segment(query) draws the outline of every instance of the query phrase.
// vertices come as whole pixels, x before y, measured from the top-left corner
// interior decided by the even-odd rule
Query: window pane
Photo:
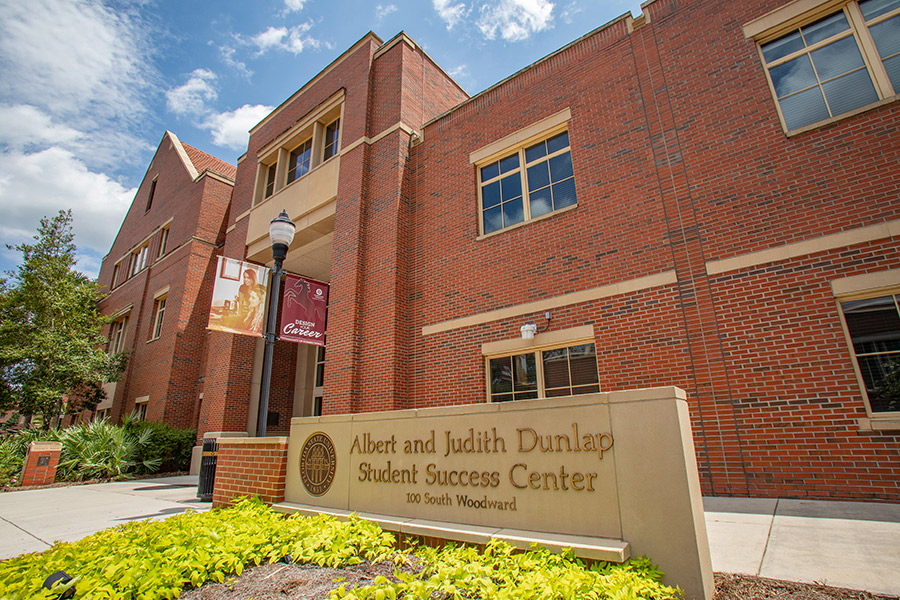
[[[895,354],[879,355],[858,357],[857,360],[873,413],[875,412],[900,411],[900,352]]]
[[[519,400],[538,399],[538,391],[531,391],[533,392],[515,393],[514,396],[514,400]]]
[[[766,62],[772,62],[778,59],[800,50],[805,47],[804,43],[799,31],[793,33],[761,46]]]
[[[900,54],[899,54],[889,59],[884,61],[884,65],[895,91],[900,90]]]
[[[482,182],[487,181],[499,175],[499,163],[495,162],[482,168],[481,171],[481,176]]]
[[[499,164],[500,166],[500,174],[505,173],[519,166],[519,158],[518,154],[514,154],[510,156],[500,160]]]
[[[537,390],[536,367],[535,355],[532,353],[528,353],[511,357],[512,359],[514,380],[513,381],[513,386],[515,392],[533,390]]]
[[[553,210],[553,206],[550,187],[546,187],[535,192],[533,190],[529,195],[529,199],[531,214],[533,218],[549,213]]]
[[[520,175],[517,173],[499,180],[502,186],[502,200],[505,201],[518,197],[522,195],[522,184]]]
[[[897,8],[900,8],[900,0],[865,0],[865,1],[858,3],[866,20],[868,20],[887,13]]]
[[[569,141],[568,132],[564,132],[547,140],[548,153],[552,154],[569,146]]]
[[[849,36],[810,53],[820,80],[823,82],[858,68],[864,65],[863,61],[854,37]]]
[[[553,199],[554,209],[557,210],[577,203],[574,178],[571,178],[552,186],[553,194]]]
[[[582,394],[593,393],[599,392],[599,385],[595,384],[594,385],[582,386],[577,386],[572,389],[572,395],[578,394]]]
[[[493,395],[492,393],[491,400],[493,402],[505,402],[514,400],[512,394]]]
[[[869,28],[874,40],[880,56],[886,58],[894,55],[900,52],[900,16],[897,16]]]
[[[781,98],[795,92],[817,85],[817,80],[808,55],[804,55],[777,66],[769,70],[777,97]]]
[[[599,377],[597,368],[594,344],[587,344],[570,348],[570,356],[572,385],[582,385],[596,383],[599,381]]]
[[[530,147],[525,150],[526,162],[527,164],[546,155],[547,153],[546,145],[545,141]]]
[[[821,90],[818,86],[811,89],[793,95],[780,100],[781,109],[788,129],[796,129],[815,122],[828,118],[829,114]]]
[[[837,115],[871,103],[879,99],[866,69],[862,69],[823,84],[823,89],[833,115]]]
[[[552,181],[557,182],[573,176],[573,170],[571,156],[571,152],[567,152],[549,160],[550,171]]]
[[[482,198],[483,208],[490,208],[500,203],[500,181],[496,181],[482,188]]]
[[[841,32],[850,29],[844,12],[839,12],[812,24],[801,28],[804,37],[808,46],[827,39]]]
[[[900,351],[900,315],[897,311],[892,295],[851,302],[846,302],[841,304],[854,349],[857,354]]]
[[[500,206],[496,206],[496,207],[489,209],[484,212],[484,233],[487,234],[499,230],[503,228],[502,219],[502,210]]]
[[[546,397],[553,397],[566,396],[571,395],[569,386],[564,388],[547,389],[545,393]]]
[[[497,393],[512,392],[512,368],[511,357],[504,357],[490,360],[491,393],[492,397]]]
[[[568,359],[568,350],[565,348],[548,350],[543,352],[543,358],[544,380],[545,388],[553,388],[566,387],[565,393],[568,393],[568,387],[570,383]]]
[[[502,204],[503,212],[503,226],[506,227],[522,222],[524,219],[523,205],[522,198],[520,197],[516,199]]]
[[[532,192],[550,184],[550,176],[549,165],[546,161],[530,167],[527,170],[528,183],[529,191]]]

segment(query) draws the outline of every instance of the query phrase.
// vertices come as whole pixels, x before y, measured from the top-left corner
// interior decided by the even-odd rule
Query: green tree
[[[71,211],[61,211],[56,217],[42,219],[33,243],[6,247],[22,252],[22,261],[9,280],[0,280],[0,411],[12,410],[29,417],[41,414],[46,424],[64,412],[74,414],[86,409],[92,410],[104,397],[102,383],[116,379],[125,361],[123,356],[111,356],[103,349],[107,341],[102,335],[102,326],[109,321],[97,312],[96,303],[101,298],[98,285],[74,269],[76,260]]]

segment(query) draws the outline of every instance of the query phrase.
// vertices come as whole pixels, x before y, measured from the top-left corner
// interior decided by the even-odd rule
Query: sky
[[[384,0],[377,2],[334,0],[116,0],[0,0],[0,278],[18,266],[22,255],[6,246],[31,241],[42,217],[52,217],[61,210],[72,209],[79,270],[95,278],[165,130],[173,131],[182,141],[233,164],[246,149],[249,129],[370,30],[386,41],[403,30],[472,96],[577,38],[627,12],[641,14],[638,0]]]

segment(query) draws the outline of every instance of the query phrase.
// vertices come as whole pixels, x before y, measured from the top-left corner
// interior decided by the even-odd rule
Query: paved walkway
[[[900,596],[900,504],[728,498],[706,498],[704,502],[713,567],[715,571],[744,573],[779,579],[819,583]],[[208,510],[210,503],[200,503],[196,497],[197,476],[178,477],[0,493],[0,559],[46,549],[55,540],[74,541],[97,531],[132,520],[165,518],[189,509]]]

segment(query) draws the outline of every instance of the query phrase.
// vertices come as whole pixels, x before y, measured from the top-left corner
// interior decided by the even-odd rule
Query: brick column
[[[19,483],[20,486],[36,486],[52,484],[55,480],[56,470],[59,462],[62,444],[58,442],[31,442],[24,461]]]
[[[219,446],[212,507],[232,505],[233,498],[241,496],[259,496],[267,505],[281,502],[284,498],[286,467],[288,452],[288,437],[267,437],[263,438],[222,438],[218,440]]]

